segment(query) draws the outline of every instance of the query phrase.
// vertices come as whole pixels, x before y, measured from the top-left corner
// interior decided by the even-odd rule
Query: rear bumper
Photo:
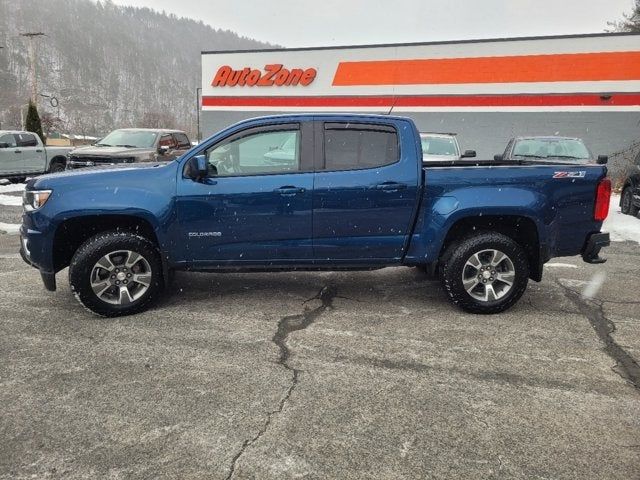
[[[583,260],[587,263],[594,264],[598,264],[606,262],[606,259],[600,257],[599,254],[601,248],[606,247],[610,245],[610,237],[608,232],[599,232],[590,234],[587,239],[582,255]]]

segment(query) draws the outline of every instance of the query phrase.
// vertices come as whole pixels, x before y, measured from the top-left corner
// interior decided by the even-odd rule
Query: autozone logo
[[[563,178],[584,178],[586,174],[586,171],[556,171],[553,176],[552,178],[556,179]]]
[[[235,70],[227,65],[220,67],[214,77],[211,84],[213,87],[236,86],[262,87],[279,86],[308,86],[315,80],[317,73],[316,68],[309,68],[305,69],[297,68],[290,69],[284,68],[282,64],[266,64],[263,71],[246,67],[240,70]]]

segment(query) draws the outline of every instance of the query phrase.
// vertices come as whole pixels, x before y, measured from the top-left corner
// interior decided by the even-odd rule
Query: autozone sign
[[[284,68],[282,64],[266,64],[263,70],[255,69],[248,67],[238,70],[233,69],[227,65],[221,66],[216,73],[211,83],[211,87],[238,86],[260,87],[281,86],[308,86],[315,80],[317,73],[316,68],[309,68],[305,69],[297,68],[290,69]]]

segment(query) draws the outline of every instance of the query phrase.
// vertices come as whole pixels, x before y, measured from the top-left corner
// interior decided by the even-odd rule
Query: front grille
[[[127,163],[133,163],[135,159],[132,157],[120,157],[98,156],[93,156],[71,155],[67,167],[68,169],[87,167],[105,165]]]
[[[105,163],[120,163],[125,159],[119,158],[114,158],[106,156],[71,156],[70,159],[71,161],[84,162],[91,162],[96,164]]]

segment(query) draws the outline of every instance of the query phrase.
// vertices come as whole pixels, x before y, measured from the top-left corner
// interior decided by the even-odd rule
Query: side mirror
[[[461,157],[462,158],[475,158],[476,156],[476,151],[474,150],[465,150]]]
[[[160,146],[158,149],[158,153],[162,155],[163,155],[167,154],[170,149],[170,147],[168,146]]]
[[[185,172],[185,176],[194,180],[195,181],[199,181],[207,177],[208,173],[208,163],[206,159],[205,155],[199,155],[192,157],[188,160],[187,165]]]
[[[608,156],[606,155],[598,155],[596,162],[597,164],[604,165],[608,163]]]
[[[9,148],[9,143],[2,142],[1,144],[0,142],[0,148]]]
[[[493,156],[494,160],[494,161],[499,162],[503,161],[504,158],[502,154],[497,154]]]

